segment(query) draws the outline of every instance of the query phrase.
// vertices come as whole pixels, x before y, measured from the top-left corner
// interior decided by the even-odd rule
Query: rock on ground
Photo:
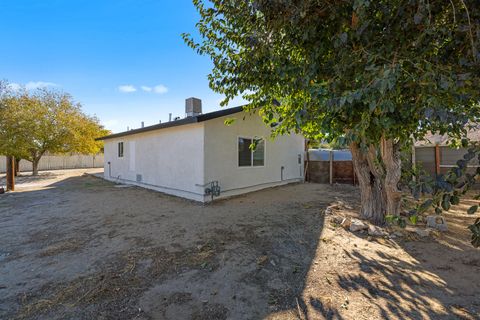
[[[378,237],[387,236],[388,234],[386,231],[379,227],[371,225],[369,225],[368,228],[368,235]]]
[[[436,215],[431,215],[426,217],[428,218],[426,219],[427,223],[427,227],[436,229],[440,231],[444,232],[448,231],[448,227],[445,219],[444,218],[444,217]]]
[[[351,219],[351,223],[349,229],[351,232],[355,232],[368,229],[368,225],[362,221],[358,219]]]
[[[421,237],[428,237],[430,235],[431,231],[431,229],[425,229],[419,228],[415,228],[414,232]]]

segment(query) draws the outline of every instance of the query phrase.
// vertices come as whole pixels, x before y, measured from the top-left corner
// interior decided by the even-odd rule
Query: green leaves
[[[444,194],[443,199],[441,203],[442,208],[446,211],[448,211],[449,210],[451,205],[450,202],[450,194],[446,193],[448,194]]]
[[[479,206],[477,205],[473,205],[475,206],[471,206],[467,211],[468,212],[466,213],[471,215],[477,212]]]
[[[232,125],[236,120],[235,118],[227,118],[224,122],[225,125],[228,126]]]
[[[397,225],[402,228],[405,228],[407,224],[405,218],[404,218],[400,216],[390,215],[386,215],[385,218],[386,221],[391,224],[396,225]]]
[[[418,209],[418,212],[421,213],[425,212],[427,210],[432,206],[433,202],[433,200],[432,199],[428,199],[420,205]]]
[[[480,65],[475,53],[480,46],[477,32],[472,45],[471,30],[480,30],[480,8],[471,1],[465,2],[471,19],[451,5],[450,1],[441,1],[432,6],[423,1],[370,1],[366,0],[344,1],[312,0],[252,1],[210,1],[194,0],[201,17],[197,25],[200,37],[197,41],[189,35],[183,36],[187,45],[201,54],[209,56],[214,65],[209,77],[210,87],[228,100],[241,96],[250,103],[246,109],[259,109],[263,112],[264,122],[271,127],[273,136],[296,131],[311,139],[326,138],[330,141],[343,137],[350,143],[362,145],[378,145],[383,136],[401,144],[410,144],[412,139],[421,140],[427,132],[438,132],[459,140],[465,136],[465,124],[480,120]],[[464,175],[471,155],[459,161],[455,174],[463,176],[463,180],[452,181],[441,177],[431,187],[427,184],[414,188],[416,199],[426,192],[436,197],[433,205],[438,214],[459,202],[458,196],[468,190],[471,179]],[[459,182],[464,184],[456,197],[451,197]]]
[[[452,196],[450,199],[450,203],[453,205],[458,205],[460,202],[460,197],[456,195]]]
[[[477,218],[474,224],[473,224],[468,227],[470,230],[472,234],[471,239],[471,243],[473,246],[477,248],[480,247],[480,218]]]
[[[409,218],[410,222],[414,225],[416,225],[418,221],[418,215],[411,215]]]
[[[108,131],[101,126],[98,119],[82,113],[80,105],[75,103],[69,94],[43,89],[35,91],[29,91],[23,90],[1,94],[0,131],[0,153],[13,155],[16,157],[34,162],[38,161],[45,152],[56,153],[76,152],[86,154],[94,154],[99,152],[103,146],[103,142],[95,141],[95,138],[107,135]]]
[[[434,9],[427,10],[421,3],[404,1],[384,3],[376,1],[339,2],[303,0],[299,1],[286,0],[282,1],[244,1],[240,2],[194,1],[201,17],[197,25],[201,38],[197,41],[187,34],[182,35],[187,45],[212,59],[214,67],[209,77],[211,89],[231,99],[247,93],[251,108],[259,107],[276,116],[284,116],[287,120],[274,127],[275,132],[301,131],[311,138],[320,134],[334,138],[345,134],[347,130],[354,133],[358,142],[377,142],[383,134],[407,141],[413,134],[418,140],[429,130],[440,130],[453,135],[463,130],[465,114],[473,118],[480,115],[479,108],[471,103],[480,99],[478,66],[470,52],[470,39],[464,34],[455,33],[457,26],[469,23],[464,16],[453,12],[450,2],[436,4]],[[282,104],[273,108],[265,107],[274,99],[282,100]],[[479,9],[474,7],[468,9],[473,18],[479,16]],[[425,110],[432,110],[432,117],[424,118]],[[467,75],[455,81],[451,74]],[[298,116],[300,110],[306,110],[306,116]]]

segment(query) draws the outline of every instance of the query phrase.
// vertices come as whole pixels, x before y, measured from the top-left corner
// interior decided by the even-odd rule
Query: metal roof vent
[[[187,99],[186,100],[185,105],[185,109],[186,117],[190,117],[197,116],[201,114],[202,114],[202,103],[201,99],[200,99],[192,97]]]

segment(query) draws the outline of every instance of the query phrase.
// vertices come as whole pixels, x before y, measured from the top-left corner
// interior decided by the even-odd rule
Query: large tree
[[[28,135],[25,135],[25,130],[21,130],[26,124],[26,122],[19,119],[19,108],[15,107],[20,103],[20,97],[15,97],[14,92],[10,88],[8,82],[4,81],[0,81],[0,154],[11,156],[14,156],[16,160],[28,157],[29,152],[26,148],[27,144]]]
[[[189,46],[212,59],[214,67],[209,77],[211,89],[226,96],[224,103],[237,96],[242,96],[250,102],[248,109],[257,111],[263,115],[265,123],[272,126],[274,135],[297,131],[311,138],[328,140],[343,139],[350,145],[361,191],[361,214],[375,223],[383,223],[387,214],[396,215],[400,213],[401,196],[398,185],[401,174],[401,149],[410,145],[413,139],[421,140],[428,131],[444,133],[459,140],[465,135],[469,122],[478,120],[480,95],[480,6],[477,0],[352,0],[341,1],[321,0],[248,0],[244,1],[222,0],[193,0],[201,16],[197,25],[200,35],[198,40],[185,33],[184,38]]]
[[[102,143],[94,140],[99,136],[105,135],[107,131],[100,125],[98,119],[87,115],[82,112],[80,104],[75,103],[69,94],[43,89],[32,92],[23,89],[14,91],[10,90],[8,85],[4,82],[0,88],[0,154],[9,155],[32,162],[33,175],[38,175],[38,164],[42,156],[47,152],[55,154],[73,152],[87,154],[96,154],[102,149]]]

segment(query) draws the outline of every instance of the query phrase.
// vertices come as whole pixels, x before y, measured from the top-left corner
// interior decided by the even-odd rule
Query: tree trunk
[[[7,156],[6,159],[6,187],[7,191],[14,191],[15,189],[15,173],[14,175],[15,167],[15,158],[11,156]]]
[[[17,158],[15,158],[15,172],[14,170],[15,177],[18,176],[20,163],[21,159]]]
[[[358,144],[352,143],[350,147],[352,154],[352,158],[360,189],[361,199],[361,216],[376,224],[384,224],[386,215],[400,215],[401,193],[398,187],[401,175],[401,163],[399,145],[392,140],[387,140],[382,138],[379,147],[371,145],[366,150],[362,150]]]
[[[32,150],[31,157],[30,161],[32,162],[32,175],[34,176],[38,175],[38,168],[39,162],[45,151],[40,151]]]
[[[385,189],[387,202],[386,205],[387,214],[399,216],[400,212],[401,198],[401,193],[398,187],[399,182],[401,178],[401,161],[399,144],[390,139],[388,140],[382,138],[381,145],[381,155],[382,161],[385,167]]]
[[[385,213],[386,199],[383,187],[382,179],[372,172],[367,156],[366,152],[361,150],[358,144],[353,143],[350,146],[355,171],[357,175],[360,190],[361,200],[361,207],[360,212],[362,217],[376,224],[383,224],[385,220]]]
[[[38,164],[40,159],[33,159],[32,164],[32,176],[34,176],[38,175]]]

